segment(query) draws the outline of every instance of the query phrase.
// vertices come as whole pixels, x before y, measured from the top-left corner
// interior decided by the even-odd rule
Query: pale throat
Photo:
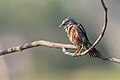
[[[73,26],[72,24],[69,24],[64,27],[65,32],[69,33],[69,32]]]

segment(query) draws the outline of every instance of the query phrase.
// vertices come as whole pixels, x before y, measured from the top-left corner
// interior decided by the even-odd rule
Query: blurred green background
[[[100,0],[0,0],[0,48],[2,49],[6,49],[10,47],[16,46],[20,44],[23,44],[27,42],[31,42],[37,40],[45,40],[64,43],[70,43],[63,29],[64,28],[58,28],[62,20],[68,16],[72,16],[75,20],[83,25],[86,30],[88,35],[91,42],[94,42],[95,40],[99,35],[101,31],[102,26],[104,22],[103,21],[104,11],[101,4]],[[14,54],[7,55],[0,57],[0,80],[97,80],[120,80],[120,65],[118,64],[100,60],[101,59],[93,59],[88,56],[89,55],[77,58],[74,58],[69,56],[65,56],[62,52],[61,50],[45,47],[36,47],[38,48],[34,48],[30,49]],[[103,53],[106,55],[108,55],[120,58],[120,47],[119,43],[120,39],[120,0],[105,0],[106,3],[109,9],[108,13],[109,21],[107,30],[104,37],[101,41],[96,47]]]

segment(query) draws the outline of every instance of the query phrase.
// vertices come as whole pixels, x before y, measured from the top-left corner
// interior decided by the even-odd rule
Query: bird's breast
[[[72,26],[70,30],[69,28],[67,34],[68,35],[70,42],[71,42],[75,45],[78,46],[79,45],[80,46],[82,42],[82,39],[78,30],[78,28],[73,26],[73,28]]]

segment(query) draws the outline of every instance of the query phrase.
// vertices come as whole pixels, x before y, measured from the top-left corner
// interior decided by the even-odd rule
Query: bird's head
[[[74,19],[70,16],[68,16],[68,17],[64,19],[59,27],[64,27],[64,28],[68,26],[68,25],[72,25],[77,24]]]

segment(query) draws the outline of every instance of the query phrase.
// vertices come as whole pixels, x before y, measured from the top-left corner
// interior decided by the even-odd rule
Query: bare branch
[[[100,57],[97,57],[100,59],[112,62],[119,63],[120,63],[120,59],[112,57],[108,57],[102,54],[100,54]],[[66,55],[70,56],[74,56],[74,53],[68,52],[67,53],[67,49],[63,47],[62,50],[62,52]],[[81,56],[85,55],[86,54],[82,54]]]
[[[78,48],[73,45],[67,44],[65,44],[57,43],[45,41],[46,40],[38,40],[40,41],[36,41],[29,43],[25,43],[25,44],[14,47],[6,49],[7,50],[0,50],[0,56],[3,55],[12,53],[20,51],[31,48],[39,46],[44,46],[54,48],[58,48],[59,49],[60,48],[61,50],[62,47],[72,49],[76,49]]]
[[[0,56],[13,53],[16,52],[24,50],[35,47],[42,46],[46,46],[47,47],[61,49],[61,47],[63,51],[66,55],[73,56],[73,53],[67,52],[66,49],[76,49],[78,48],[73,45],[67,44],[56,43],[43,40],[38,40],[40,41],[36,41],[29,43],[25,43],[25,44],[10,48],[9,48],[5,50],[0,50]],[[108,57],[101,55],[101,57],[99,57],[100,59],[109,61],[117,63],[120,63],[120,59],[115,58],[111,57]]]
[[[16,52],[24,50],[35,47],[40,46],[44,46],[54,48],[63,49],[61,50],[65,53],[64,54],[71,56],[73,56],[73,53],[67,52],[66,49],[76,49],[78,48],[73,45],[67,44],[56,43],[43,40],[38,40],[40,41],[36,41],[29,43],[25,43],[25,44],[10,48],[9,48],[5,50],[0,50],[0,56],[13,53]],[[98,38],[90,48],[82,53],[81,56],[82,56],[88,53],[91,49],[95,47],[103,37],[107,26],[107,20],[108,22],[107,17],[107,6],[106,8],[105,4],[103,0],[101,0],[103,7],[105,11],[105,23],[102,29],[102,32]],[[101,54],[100,53],[100,57],[97,57],[103,60],[110,61],[111,62],[120,63],[120,59],[112,57],[107,57]]]
[[[106,29],[107,27],[108,19],[107,15],[108,16],[107,12],[107,8],[103,0],[101,0],[101,2],[105,12],[105,21],[104,25],[102,29],[102,31],[98,38],[97,39],[90,48],[81,53],[81,57],[82,56],[86,54],[91,50],[93,49],[91,48],[94,48],[100,41],[103,37]],[[120,59],[119,59],[112,57],[107,57],[101,54],[100,55],[98,58],[100,58],[100,59],[109,61],[113,62],[120,63]],[[69,52],[68,53],[64,47],[63,46],[62,50],[65,55],[73,56],[73,53]]]
[[[94,42],[90,48],[85,51],[81,53],[81,55],[85,55],[86,54],[93,48],[98,44],[103,37],[106,30],[108,21],[108,17],[106,16],[108,16],[107,11],[108,10],[103,0],[101,0],[101,2],[105,12],[105,22],[103,27],[102,30],[101,34],[99,36],[95,42]]]

